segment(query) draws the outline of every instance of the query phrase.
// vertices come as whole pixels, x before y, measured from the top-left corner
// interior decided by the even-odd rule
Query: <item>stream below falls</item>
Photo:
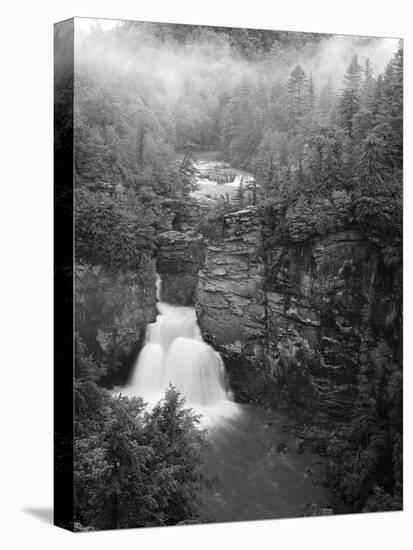
[[[240,410],[237,416],[213,427],[209,432],[210,446],[205,455],[205,472],[213,481],[211,488],[204,490],[203,499],[205,511],[210,521],[214,522],[255,520],[302,516],[306,506],[312,504],[327,508],[329,500],[329,491],[321,484],[326,460],[315,455],[296,453],[298,439],[285,433],[282,428],[288,423],[288,419],[281,414],[273,411],[268,411],[253,405],[238,405]]]

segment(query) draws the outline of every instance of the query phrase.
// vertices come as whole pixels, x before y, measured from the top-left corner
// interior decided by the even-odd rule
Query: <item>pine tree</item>
[[[114,398],[105,394],[105,403],[100,414],[89,426],[89,433],[77,439],[75,449],[75,519],[85,526],[91,526],[97,529],[112,529],[175,524],[185,521],[195,521],[200,518],[199,491],[205,486],[205,479],[201,469],[203,447],[205,443],[204,433],[197,428],[198,418],[191,410],[184,407],[184,401],[173,388],[169,388],[163,400],[156,405],[152,412],[144,412],[142,399],[129,399],[121,396]]]
[[[359,191],[361,195],[368,196],[374,196],[383,193],[384,184],[388,178],[389,170],[386,157],[386,146],[384,141],[376,134],[372,133],[363,141],[362,146],[361,155],[358,167],[358,176],[360,184]]]
[[[262,137],[263,123],[263,113],[255,101],[255,91],[253,86],[248,81],[244,81],[233,97],[226,106],[223,113],[222,134],[222,146],[225,158],[233,165],[241,168],[250,169],[252,165],[252,160],[257,150]]]
[[[403,51],[401,42],[397,51],[385,69],[384,74],[379,76],[377,80],[375,92],[375,122],[374,133],[386,143],[387,161],[390,167],[397,171],[402,169],[403,155]]]
[[[307,109],[312,115],[314,112],[315,105],[316,99],[316,97],[314,85],[312,74],[311,73],[308,82],[308,88],[307,95],[308,93],[307,105]]]
[[[267,125],[272,131],[287,132],[289,128],[289,110],[288,91],[286,86],[279,82],[276,82],[270,89],[270,97],[268,107],[268,118]]]
[[[245,192],[243,182],[243,177],[241,176],[239,185],[237,190],[236,199],[237,204],[240,209],[244,208],[245,200]]]
[[[320,120],[321,125],[327,125],[331,123],[334,112],[337,106],[337,95],[331,77],[329,77],[327,81],[321,88],[318,95],[317,108]]]
[[[394,119],[393,125],[394,131],[393,154],[394,158],[395,168],[402,170],[403,158],[403,42],[400,40],[398,49],[394,57],[394,80],[393,84],[394,88],[393,103],[394,111],[393,109]]]
[[[315,134],[317,122],[315,107],[316,103],[316,96],[313,78],[311,74],[308,80],[306,94],[306,98],[304,108],[303,127],[303,136],[306,140],[310,138]]]
[[[373,76],[373,71],[371,63],[369,59],[366,59],[364,70],[364,77],[361,88],[360,93],[360,100],[361,106],[368,110],[372,112],[374,108],[375,80]]]
[[[347,69],[344,79],[344,87],[341,99],[340,108],[343,126],[348,130],[350,136],[352,136],[353,124],[353,118],[358,111],[360,106],[360,89],[362,81],[362,68],[358,62],[358,57],[354,56],[350,64]]]
[[[307,76],[301,65],[296,65],[290,74],[290,76],[287,82],[287,88],[289,100],[289,113],[291,128],[289,129],[296,132],[302,117],[305,113],[306,94]]]

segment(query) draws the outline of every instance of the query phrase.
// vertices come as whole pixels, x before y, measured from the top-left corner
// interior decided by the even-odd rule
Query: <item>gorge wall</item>
[[[223,234],[217,243],[205,242],[205,263],[199,274],[196,308],[199,322],[204,338],[208,341],[224,356],[227,369],[231,379],[231,385],[241,401],[256,399],[264,390],[265,377],[264,373],[266,331],[265,318],[265,266],[262,258],[261,235],[261,225],[255,209],[246,209],[225,217]]]
[[[394,273],[384,265],[376,245],[366,239],[354,228],[298,243],[291,242],[264,249],[262,241],[262,222],[255,207],[225,216],[223,238],[217,243],[207,243],[205,247],[205,264],[200,273],[196,305],[201,329],[205,337],[223,354],[235,393],[240,400],[259,401],[286,410],[301,420],[320,424],[333,421],[340,422],[350,418],[356,401],[373,395],[385,376],[399,368],[401,344],[395,335],[400,334],[400,306],[394,298]]]
[[[106,382],[110,385],[125,383],[133,362],[143,342],[147,324],[154,321],[156,316],[156,300],[155,265],[153,260],[146,268],[139,271],[129,269],[123,270],[113,269],[103,265],[82,264],[75,267],[75,329],[86,344],[96,360],[107,367],[108,374]]]
[[[202,217],[210,208],[210,203],[191,199],[180,201],[171,199],[164,202],[164,207],[170,214],[169,218],[170,224],[166,231],[159,232],[156,239],[157,248],[156,253],[156,268],[162,280],[161,291],[161,300],[172,304],[188,306],[194,305],[198,281],[198,273],[204,262],[204,248],[203,237],[195,228]]]
[[[158,247],[157,251],[156,260],[157,270],[162,279],[161,292],[161,300],[172,304],[188,306],[193,305],[195,300],[195,294],[198,282],[198,272],[204,261],[203,241],[202,236],[191,231],[183,232],[172,230],[157,235],[157,243]]]

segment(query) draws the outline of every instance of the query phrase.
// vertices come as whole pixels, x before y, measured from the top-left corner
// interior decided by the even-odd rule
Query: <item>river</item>
[[[227,196],[231,198],[236,194],[241,181],[246,188],[254,179],[251,173],[231,166],[222,160],[221,155],[219,151],[205,151],[196,153],[194,165],[197,171],[196,183],[198,187],[190,193],[192,197],[199,200],[212,199],[218,196]]]

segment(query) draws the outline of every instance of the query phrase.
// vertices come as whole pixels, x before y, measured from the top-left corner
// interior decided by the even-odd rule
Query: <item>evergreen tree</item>
[[[241,176],[239,185],[237,190],[236,199],[237,204],[240,209],[244,208],[245,204],[245,193],[243,181],[243,177]]]
[[[308,81],[308,92],[307,109],[309,113],[313,114],[314,112],[315,107],[316,97],[313,79],[312,74],[311,74]]]
[[[312,75],[310,75],[307,85],[306,99],[304,108],[303,127],[303,135],[304,139],[309,139],[314,136],[316,132],[317,122],[316,109],[315,111],[316,103],[316,96],[314,84]]]
[[[359,190],[360,195],[371,196],[382,194],[384,190],[384,185],[388,178],[389,170],[386,160],[386,149],[384,141],[380,137],[373,133],[371,134],[363,141],[360,161],[358,166]]]
[[[377,93],[378,97],[377,122],[376,132],[381,134],[386,141],[388,153],[388,159],[394,169],[401,170],[403,159],[403,47],[400,41],[398,49],[390,62],[385,69],[383,77],[380,81],[380,88]]]
[[[369,111],[373,112],[375,99],[374,97],[375,89],[375,80],[373,76],[373,71],[371,63],[369,59],[366,59],[364,70],[364,76],[361,88],[360,95],[360,103],[362,107]]]
[[[175,390],[170,388],[161,402],[149,413],[145,413],[142,400],[121,397],[114,398],[107,396],[99,423],[90,423],[88,434],[75,440],[75,521],[86,527],[90,526],[96,529],[112,529],[175,524],[182,522],[196,522],[200,519],[199,493],[206,481],[201,471],[202,451],[206,436],[197,428],[198,418],[189,409],[185,409],[184,403]]]
[[[292,71],[286,85],[287,87],[289,102],[289,112],[290,126],[289,130],[292,132],[297,132],[301,119],[306,111],[306,96],[307,76],[301,65],[296,65]]]
[[[259,107],[255,101],[255,89],[246,81],[245,81],[225,108],[223,114],[222,137],[222,145],[225,158],[235,166],[247,169],[252,168],[252,160],[257,150],[262,137],[263,123],[263,114]]]
[[[329,77],[326,83],[322,86],[318,95],[317,108],[319,115],[320,121],[320,125],[325,126],[334,123],[333,117],[337,104],[337,95],[335,91],[331,77]]]
[[[362,68],[358,62],[358,57],[354,56],[350,64],[347,69],[344,79],[344,88],[342,94],[340,105],[343,127],[346,128],[350,136],[352,135],[353,125],[353,118],[358,111],[360,106],[360,89],[362,81]]]

